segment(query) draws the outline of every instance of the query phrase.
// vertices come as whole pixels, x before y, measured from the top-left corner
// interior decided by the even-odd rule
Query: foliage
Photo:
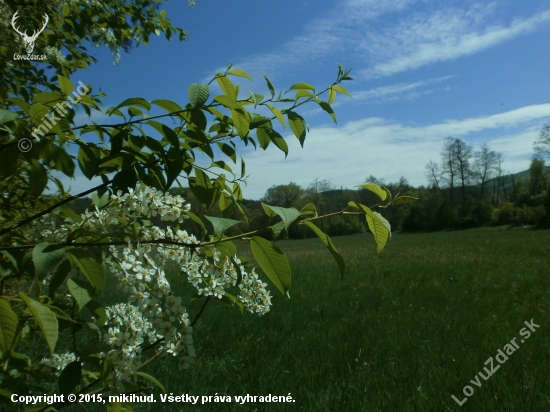
[[[544,124],[541,130],[537,139],[534,143],[535,156],[542,159],[546,158],[550,159],[550,124]]]
[[[289,148],[275,125],[287,126],[303,146],[309,127],[299,112],[303,104],[316,103],[336,121],[331,105],[338,93],[350,95],[340,83],[352,79],[341,64],[335,82],[319,91],[307,83],[292,84],[287,92],[297,91],[293,99],[277,92],[268,77],[264,77],[270,96],[253,93],[243,98],[234,77],[251,79],[247,73],[230,65],[225,72],[216,74],[208,84],[192,84],[188,89],[189,103],[184,105],[161,98],[150,101],[135,96],[103,111],[100,94],[92,95],[92,85],[73,84],[71,74],[95,61],[82,43],[103,41],[114,50],[148,42],[149,35],[178,33],[181,41],[185,32],[172,26],[157,1],[139,0],[130,2],[44,2],[25,10],[28,18],[38,21],[46,6],[53,10],[51,24],[37,47],[61,47],[45,73],[40,64],[27,61],[3,62],[2,73],[6,80],[0,94],[0,182],[4,196],[0,219],[0,296],[1,396],[53,393],[138,393],[163,384],[141,370],[162,355],[172,355],[181,369],[187,368],[195,356],[192,335],[193,327],[209,301],[216,299],[240,309],[263,315],[271,308],[271,294],[253,267],[237,256],[234,241],[248,239],[255,261],[273,284],[287,296],[291,287],[291,269],[283,251],[258,235],[270,233],[274,240],[296,227],[307,227],[321,240],[344,274],[344,261],[328,235],[315,224],[328,217],[364,216],[380,253],[392,234],[389,222],[374,209],[415,200],[409,196],[393,196],[388,190],[370,182],[362,186],[380,197],[372,208],[352,200],[340,210],[323,216],[312,203],[298,210],[290,204],[261,204],[268,221],[261,229],[230,235],[228,231],[246,220],[241,187],[246,178],[245,160],[237,154],[244,144],[265,150],[271,145],[287,154]],[[193,320],[167,280],[165,269],[171,265],[187,278],[202,306]],[[75,108],[69,105],[58,123],[47,117],[72,95],[87,113],[105,113],[115,120],[110,124],[75,124]],[[70,197],[53,171],[74,177],[77,165],[88,180],[100,178],[102,183],[87,191]],[[182,180],[187,180],[191,194],[203,211],[216,210],[214,214],[195,214],[179,193],[170,192],[176,185],[183,189]],[[95,211],[76,214],[66,204],[91,193]],[[105,289],[113,277],[122,289],[116,302],[107,301]],[[1,51],[10,54],[19,47],[13,35]],[[202,152],[211,159],[211,165],[199,165],[194,159]],[[49,181],[57,186],[56,196],[43,194]],[[212,82],[217,83],[223,93],[211,97]],[[19,150],[21,141],[31,145],[26,153]],[[56,410],[70,405],[70,401],[53,404]],[[76,157],[68,153],[70,147],[79,148]],[[65,58],[57,56],[60,50],[68,53]]]
[[[528,187],[530,195],[533,196],[539,195],[545,188],[548,182],[548,173],[545,167],[544,160],[535,158],[530,162],[530,174]]]
[[[269,188],[266,192],[264,196],[261,201],[268,204],[274,204],[279,205],[283,207],[299,207],[295,204],[305,195],[305,191],[300,186],[293,182],[288,183],[290,184],[282,185],[275,185]]]
[[[543,205],[545,209],[546,221],[547,224],[550,224],[550,182],[549,182],[546,189],[544,199]]]

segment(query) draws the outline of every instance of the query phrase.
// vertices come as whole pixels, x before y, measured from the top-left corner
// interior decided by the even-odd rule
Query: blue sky
[[[152,37],[149,46],[141,46],[122,56],[120,64],[113,66],[113,56],[106,47],[91,50],[100,62],[85,71],[78,72],[71,80],[99,87],[107,94],[106,108],[130,97],[173,100],[184,106],[187,102],[187,87],[192,83],[205,83],[230,63],[252,75],[255,82],[235,78],[241,89],[268,94],[262,74],[266,74],[278,90],[285,90],[295,82],[306,81],[320,90],[336,79],[337,63],[353,69],[350,75],[356,80],[343,83],[354,98],[339,94],[333,106],[338,118],[338,125],[314,103],[301,110],[311,128],[303,149],[290,131],[279,130],[286,139],[290,150],[288,157],[272,146],[266,151],[247,148],[242,151],[247,163],[248,185],[243,190],[245,198],[259,199],[268,187],[293,181],[305,187],[316,178],[328,179],[336,186],[350,187],[363,183],[369,174],[393,182],[404,176],[413,185],[427,184],[423,168],[430,159],[439,162],[439,154],[445,136],[458,137],[475,146],[486,141],[492,149],[503,153],[503,169],[517,172],[528,168],[533,144],[543,124],[550,122],[550,3],[541,0],[519,1],[355,0],[285,0],[269,1],[247,0],[198,0],[194,9],[190,9],[185,1],[173,1],[162,4],[175,25],[192,32],[185,42]],[[94,185],[79,173],[75,181],[63,180],[76,193]],[[94,120],[106,123],[111,120],[95,116]],[[221,92],[213,87],[211,97]]]

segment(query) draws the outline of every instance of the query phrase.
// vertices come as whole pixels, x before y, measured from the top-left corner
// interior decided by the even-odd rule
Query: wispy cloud
[[[550,23],[550,9],[528,17],[519,18],[502,22],[498,14],[499,6],[496,2],[485,3],[457,2],[438,7],[438,3],[415,0],[380,1],[376,0],[348,0],[335,5],[326,15],[306,23],[302,32],[272,51],[253,55],[238,61],[238,66],[250,72],[253,77],[261,78],[261,73],[268,73],[276,79],[289,69],[299,64],[304,65],[341,52],[351,53],[366,65],[355,71],[358,80],[384,77],[418,68],[437,62],[453,60],[482,51],[519,36],[535,31],[543,25]],[[213,74],[208,74],[204,79],[210,79]]]
[[[381,86],[373,89],[353,92],[353,97],[354,101],[370,101],[379,103],[400,100],[411,100],[426,94],[432,93],[435,90],[426,88],[426,86],[445,81],[455,77],[453,74],[446,76],[419,81],[411,83],[398,83],[385,86]]]
[[[382,77],[418,68],[435,62],[448,61],[476,53],[535,30],[544,24],[550,23],[550,10],[527,18],[516,19],[507,25],[496,24],[491,21],[492,7],[477,7],[470,9],[449,8],[431,13],[414,13],[409,17],[400,20],[394,25],[385,25],[381,31],[367,31],[361,40],[356,45],[358,52],[370,63],[368,68],[362,69],[357,73],[366,78]]]

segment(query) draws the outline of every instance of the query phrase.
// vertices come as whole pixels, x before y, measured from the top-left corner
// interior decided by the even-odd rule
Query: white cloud
[[[425,185],[424,166],[430,159],[438,161],[443,139],[447,136],[459,137],[471,144],[477,145],[481,140],[475,135],[483,132],[485,139],[492,149],[503,152],[505,169],[525,170],[528,166],[528,159],[532,153],[532,145],[542,124],[550,118],[550,103],[525,107],[494,115],[458,120],[452,120],[425,126],[412,126],[389,122],[380,118],[368,118],[348,123],[341,128],[327,127],[312,128],[302,150],[295,136],[286,136],[290,154],[285,161],[283,153],[272,147],[265,152],[260,150],[246,154],[247,170],[251,175],[248,186],[243,190],[245,197],[255,199],[263,196],[268,187],[293,181],[305,187],[316,178],[327,179],[337,186],[351,187],[364,182],[365,178],[371,174],[389,181],[397,181],[402,174],[414,185]]]

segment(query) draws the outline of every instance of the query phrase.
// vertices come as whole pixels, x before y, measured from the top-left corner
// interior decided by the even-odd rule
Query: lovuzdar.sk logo
[[[18,17],[18,11],[12,16],[11,24],[13,28],[22,38],[24,42],[27,53],[27,55],[20,55],[14,54],[14,60],[46,60],[46,55],[37,55],[32,53],[34,49],[35,43],[38,37],[44,30],[49,20],[48,15],[44,13],[45,19],[43,26],[40,30],[35,30],[31,36],[28,35],[26,29],[23,33],[16,25],[16,21]]]

